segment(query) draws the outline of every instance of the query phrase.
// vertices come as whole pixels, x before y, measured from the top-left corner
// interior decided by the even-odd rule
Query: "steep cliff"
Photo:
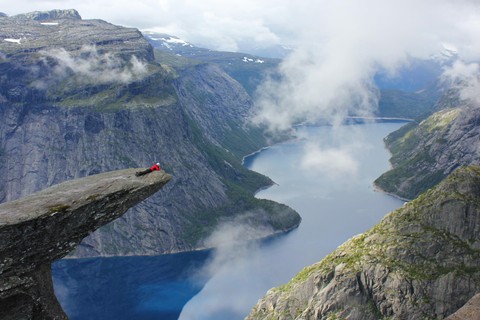
[[[412,123],[389,135],[385,140],[387,146],[392,153],[391,163],[393,168],[385,173],[375,181],[376,185],[387,192],[391,193],[403,198],[412,199],[439,182],[455,169],[463,165],[480,164],[480,109],[476,106],[465,103],[449,104],[447,108],[439,111],[419,123]]]
[[[77,248],[76,256],[155,254],[202,248],[201,239],[209,234],[219,222],[244,213],[255,213],[251,223],[271,227],[272,233],[293,229],[301,222],[298,214],[288,207],[268,201],[254,199],[253,194],[258,189],[273,182],[267,178],[241,167],[241,155],[252,152],[266,144],[258,129],[247,127],[246,119],[252,104],[248,94],[231,78],[215,66],[204,64],[178,70],[155,62],[152,48],[138,30],[115,26],[100,20],[81,20],[72,12],[73,17],[66,19],[64,14],[61,19],[29,20],[25,16],[0,18],[0,202],[10,201],[56,183],[101,172],[131,167],[149,166],[156,161],[175,176],[162,194],[137,206],[121,218],[94,233]]]
[[[480,166],[471,166],[458,169],[436,187],[388,215],[377,225],[367,232],[352,238],[318,263],[304,269],[286,285],[270,290],[264,298],[259,301],[247,319],[377,319],[381,318],[396,319],[440,319],[452,314],[480,290]]]
[[[67,319],[54,295],[50,271],[50,266],[53,261],[66,255],[86,236],[103,225],[122,215],[132,206],[155,193],[171,179],[171,175],[159,170],[143,177],[135,177],[135,168],[95,175],[62,183],[43,190],[26,197],[0,205],[0,319]]]

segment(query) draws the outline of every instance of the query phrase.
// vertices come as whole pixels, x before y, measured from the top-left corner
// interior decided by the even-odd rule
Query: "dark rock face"
[[[95,230],[120,216],[137,203],[149,197],[160,189],[170,180],[171,176],[163,171],[156,171],[142,177],[135,177],[135,168],[91,176],[62,183],[20,199],[0,205],[0,319],[61,319],[66,318],[54,296],[50,270],[51,262],[68,254],[83,238]]]
[[[270,290],[264,298],[259,301],[247,319],[381,319],[442,319],[456,311],[480,290],[480,167],[473,166],[458,169],[440,184],[387,216],[377,225],[367,232],[349,240],[317,264],[307,267],[286,285]]]
[[[216,66],[202,64],[176,71],[172,67],[159,65],[153,59],[153,49],[137,30],[115,26],[99,20],[64,19],[39,21],[18,17],[0,18],[0,202],[10,201],[63,181],[112,170],[150,165],[157,161],[175,177],[159,196],[144,202],[119,219],[89,236],[76,250],[75,256],[149,255],[189,250],[201,248],[200,239],[209,234],[221,219],[228,219],[247,211],[259,213],[256,223],[272,227],[272,233],[290,230],[300,224],[300,217],[291,208],[254,199],[253,192],[273,182],[240,166],[241,157],[265,146],[265,140],[258,129],[250,128],[246,123],[252,102],[245,90]]]

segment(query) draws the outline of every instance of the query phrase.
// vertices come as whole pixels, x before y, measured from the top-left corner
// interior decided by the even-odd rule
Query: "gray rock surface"
[[[76,19],[81,20],[81,15],[74,9],[60,10],[56,10],[44,11],[37,11],[29,13],[16,15],[12,18],[19,19],[29,20],[44,21],[54,20],[67,19]]]
[[[163,171],[156,171],[141,177],[135,177],[135,169],[125,169],[91,176],[84,178],[64,182],[23,198],[0,205],[0,319],[62,319],[66,318],[54,296],[50,270],[51,263],[69,253],[82,239],[95,230],[125,213],[129,208],[160,190],[172,177]]]
[[[307,267],[285,285],[271,290],[256,305],[247,319],[441,319],[450,315],[461,307],[473,296],[480,291],[480,166],[472,166],[458,169],[439,185],[385,217],[381,222],[370,230],[349,240],[317,264]]]
[[[139,58],[153,60],[153,50],[138,29],[116,26],[101,20],[82,20],[79,14],[74,10],[56,10],[45,12],[36,12],[4,18],[0,19],[0,51],[6,60],[13,55],[21,55],[24,63],[35,63],[34,59],[39,57],[32,54],[54,48],[63,48],[74,55],[81,54],[80,49],[85,46],[96,46],[105,52],[109,50],[125,55],[134,54]]]
[[[411,124],[389,135],[385,140],[387,146],[392,153],[392,169],[385,173],[374,182],[377,186],[387,192],[406,199],[413,199],[421,193],[435,185],[457,168],[464,165],[475,165],[480,164],[480,108],[464,101],[459,101],[451,98],[450,95],[446,95],[440,104],[441,110],[417,124]]]
[[[453,314],[446,318],[446,320],[479,320],[480,318],[480,292],[473,297],[462,307]]]
[[[191,250],[202,247],[200,240],[211,232],[219,222],[239,215],[255,213],[257,224],[268,227],[275,233],[295,228],[301,222],[298,214],[284,206],[254,199],[253,195],[256,190],[272,183],[269,179],[241,167],[241,157],[262,148],[266,143],[259,131],[246,125],[252,102],[245,90],[216,66],[203,64],[178,71],[154,61],[152,48],[137,30],[115,26],[99,20],[62,19],[49,21],[54,25],[42,25],[40,21],[10,17],[0,20],[0,202],[10,201],[63,181],[108,171],[134,167],[148,166],[157,161],[175,176],[160,196],[147,200],[117,220],[91,235],[76,250],[76,257],[124,255],[150,255]],[[20,39],[20,43],[5,41],[4,37]]]

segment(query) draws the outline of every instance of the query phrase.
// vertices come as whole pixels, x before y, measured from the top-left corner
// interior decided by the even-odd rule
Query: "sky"
[[[480,2],[476,0],[341,0],[305,0],[301,1],[285,0],[129,0],[85,0],[80,2],[71,0],[16,0],[4,5],[0,10],[9,15],[39,10],[76,8],[84,19],[98,18],[120,25],[167,33],[177,36],[196,45],[218,50],[235,51],[246,51],[278,45],[286,46],[293,49],[291,54],[282,62],[280,70],[283,79],[269,79],[259,90],[255,98],[259,109],[254,121],[267,124],[272,128],[287,128],[298,119],[319,117],[338,118],[355,110],[358,115],[370,115],[377,104],[378,96],[372,81],[373,75],[380,69],[394,76],[399,67],[408,64],[411,58],[428,58],[441,52],[446,47],[455,49],[465,68],[458,65],[447,76],[451,78],[464,77],[459,72],[470,72],[464,76],[475,81],[474,89],[478,84],[478,77],[470,75],[472,70],[478,70],[480,55]]]

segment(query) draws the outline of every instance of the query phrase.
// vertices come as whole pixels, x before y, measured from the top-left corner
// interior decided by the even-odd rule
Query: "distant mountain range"
[[[241,84],[250,95],[253,95],[257,87],[268,73],[274,73],[281,60],[274,58],[268,58],[244,53],[216,51],[198,47],[191,44],[174,36],[150,32],[144,32],[144,36],[156,50],[157,59],[161,63],[168,63],[172,64],[172,60],[179,62],[181,58],[188,59],[187,64],[191,64],[194,60],[198,63],[212,63],[221,67],[224,71]]]

